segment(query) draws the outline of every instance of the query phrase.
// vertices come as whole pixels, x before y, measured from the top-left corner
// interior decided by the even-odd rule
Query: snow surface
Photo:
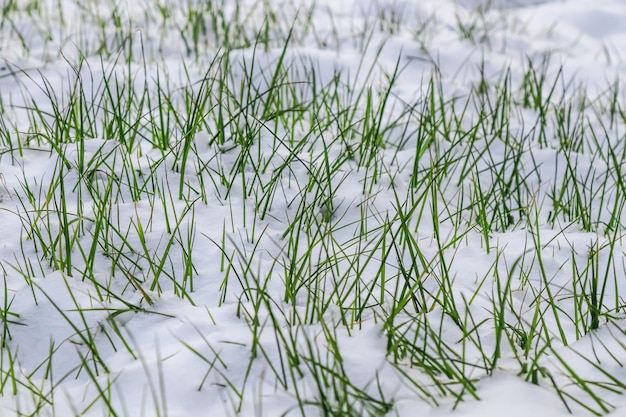
[[[121,415],[136,416],[190,416],[230,416],[240,404],[240,415],[301,415],[293,392],[281,388],[268,367],[281,361],[275,333],[266,329],[258,336],[267,356],[250,362],[251,327],[241,316],[240,293],[233,275],[224,303],[220,303],[224,273],[220,268],[222,253],[217,243],[228,230],[227,250],[232,252],[237,245],[249,252],[255,247],[245,242],[250,226],[252,206],[243,200],[241,186],[234,187],[228,204],[211,196],[207,203],[195,205],[195,224],[193,304],[175,294],[173,286],[165,284],[161,292],[148,291],[154,305],[148,305],[143,295],[106,275],[107,260],[99,260],[95,277],[125,296],[125,300],[97,301],[93,284],[49,267],[35,273],[31,283],[12,267],[39,258],[17,213],[25,211],[19,204],[24,178],[44,191],[59,164],[58,157],[46,150],[29,150],[21,157],[4,152],[0,157],[0,259],[4,273],[3,288],[18,323],[9,325],[11,351],[18,380],[30,380],[46,392],[50,391],[48,372],[53,373],[55,416],[108,414],[101,400],[88,407],[99,394],[92,378],[77,367],[85,344],[71,323],[90,329],[110,373],[100,371],[96,379],[103,386],[112,381],[111,400]],[[497,77],[509,66],[515,83],[521,79],[524,63],[549,55],[552,72],[559,66],[593,93],[626,75],[626,0],[507,1],[453,0],[319,0],[311,24],[329,41],[324,49],[311,38],[287,50],[287,59],[305,56],[317,65],[320,84],[330,81],[338,69],[356,75],[360,64],[367,69],[374,60],[377,73],[391,72],[398,62],[403,69],[393,91],[396,98],[412,103],[425,90],[424,83],[435,65],[447,87],[463,95],[479,78],[479,68],[484,59],[485,73]],[[468,395],[459,403],[445,396],[436,407],[419,397],[386,356],[386,339],[380,324],[370,314],[357,326],[338,326],[336,332],[346,374],[374,397],[380,389],[393,403],[392,416],[564,416],[570,414],[546,378],[538,386],[524,380],[510,352],[506,349],[495,373],[480,377],[476,385],[479,401]],[[44,77],[56,88],[68,84],[73,74],[70,65],[99,28],[63,26],[51,17],[52,39],[45,42],[34,22],[26,19],[15,23],[31,47],[25,52],[7,24],[0,28],[1,42],[0,97],[5,105],[16,103],[12,112],[0,115],[20,129],[29,125],[19,104],[27,95],[46,109],[48,97],[41,88]],[[166,211],[182,212],[186,204],[175,200],[167,208],[144,201],[122,201],[112,214],[124,230],[139,219],[151,228],[145,239],[154,251],[163,251]],[[586,357],[599,356],[604,370],[626,382],[626,351],[611,334],[622,331],[610,324],[569,344]],[[137,25],[135,35],[143,33],[147,53],[163,55],[158,60],[161,71],[184,78],[184,64],[194,79],[201,79],[202,65],[185,58],[182,45],[169,39],[156,25]],[[487,253],[477,232],[454,253],[454,273],[458,294],[471,294],[494,261],[494,252]],[[264,276],[280,252],[280,242],[290,210],[286,201],[276,200],[270,216],[256,226],[259,237],[251,269]],[[571,228],[564,232],[542,224],[546,267],[555,280],[568,278],[557,274],[568,259],[571,245],[585,248],[598,235]],[[405,22],[397,34],[376,31],[363,65],[354,33],[377,17],[381,11],[400,10]],[[362,200],[362,176],[348,173],[337,197],[346,211],[345,223],[360,216],[356,203]],[[493,234],[493,239],[512,261],[527,251],[528,233],[524,229]],[[25,413],[33,411],[33,396],[25,386],[14,396],[7,384],[0,399],[0,415],[17,415],[16,407]],[[248,48],[230,53],[233,61],[257,60],[259,75],[282,54],[278,48],[263,53]],[[87,159],[117,152],[115,142],[102,137],[85,142]],[[139,22],[157,1],[121,1],[117,7]],[[591,380],[600,372],[564,346],[558,351]],[[86,55],[91,75],[83,80],[97,85],[104,75],[97,52]],[[477,23],[476,36],[487,36],[480,42],[460,38],[456,30],[458,20]],[[626,414],[626,399],[619,391],[606,394],[611,416]],[[374,204],[381,213],[392,208],[393,194],[381,183]],[[555,172],[553,151],[537,149],[535,154],[544,173]],[[142,76],[140,61],[132,63],[136,86],[156,75],[156,63]],[[384,156],[389,164],[407,163],[414,155],[413,149]],[[420,229],[418,238],[427,254],[434,254],[431,229]],[[155,176],[177,188],[178,174],[161,165]],[[284,283],[276,270],[267,287],[280,300]],[[135,160],[137,169],[149,176],[151,152],[147,151]],[[115,336],[110,320],[114,320],[130,346],[106,341]],[[297,337],[309,331],[309,340],[318,340],[320,325],[300,326]],[[80,2],[61,0],[66,16],[80,13]],[[419,25],[432,16],[433,20],[418,40],[407,28]],[[145,312],[128,311],[110,318],[109,311],[124,309],[124,303],[145,308]],[[75,165],[79,149],[68,143],[63,154]],[[175,273],[183,268],[181,252],[175,252],[171,268]],[[608,294],[623,294],[624,271]],[[401,185],[410,182],[410,168],[393,179]],[[199,145],[199,156],[211,158],[216,149]],[[353,229],[338,232],[338,241],[351,241]],[[3,349],[2,380],[8,377],[7,352]],[[308,175],[302,167],[294,167],[294,182]],[[493,289],[489,283],[479,297],[487,302]],[[228,386],[242,387],[241,404]],[[234,157],[225,151],[220,164],[231,165]],[[555,361],[549,355],[540,359],[547,370]],[[573,414],[588,415],[588,411],[573,404]],[[453,326],[446,327],[450,340],[458,340]],[[320,357],[326,357],[329,347],[319,343]],[[380,55],[375,55],[376,44],[387,41]],[[296,2],[278,2],[290,11]],[[594,339],[607,346],[597,353]],[[78,174],[68,174],[67,181],[78,181]],[[42,415],[52,415],[49,406],[43,406]],[[131,233],[128,238],[139,246],[139,238]],[[405,372],[416,375],[420,371],[407,367]],[[265,79],[255,77],[262,91]],[[514,293],[521,305],[524,294]],[[181,224],[182,236],[190,224]],[[200,358],[194,351],[201,352],[210,363]],[[306,415],[318,415],[312,406]],[[301,389],[311,387],[304,378]]]

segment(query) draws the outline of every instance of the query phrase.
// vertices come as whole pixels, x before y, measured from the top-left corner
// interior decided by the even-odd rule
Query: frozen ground
[[[4,0],[0,20],[0,296],[0,416],[433,416],[622,415],[626,412],[625,221],[626,188],[625,1],[389,0],[135,0]]]

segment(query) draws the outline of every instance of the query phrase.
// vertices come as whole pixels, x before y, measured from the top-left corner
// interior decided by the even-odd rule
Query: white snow
[[[509,416],[622,415],[626,410],[625,289],[623,187],[625,129],[623,79],[626,74],[626,1],[512,0],[176,1],[16,1],[7,3],[0,25],[0,302],[1,325],[0,415],[60,416],[294,416],[298,415]],[[479,96],[493,104],[508,84],[512,105],[505,113],[506,129],[476,129],[477,141],[467,139],[480,118]],[[456,123],[445,138],[446,123],[434,129],[433,141],[416,163],[420,128],[427,128],[428,97],[433,87],[446,106],[433,110],[436,117]],[[509,214],[487,220],[493,229],[483,233],[474,195],[480,187],[495,191],[484,199],[488,213],[519,203]],[[360,151],[367,117],[368,90],[384,144]],[[503,179],[524,178],[519,201],[512,194],[500,201],[494,171]],[[546,80],[538,90],[543,110],[523,101],[532,77],[531,67]],[[293,94],[265,104],[277,89],[273,76],[286,67]],[[593,278],[600,305],[599,329],[590,329]],[[442,155],[455,161],[448,172],[430,170]],[[575,206],[576,197],[584,201],[582,212],[558,212],[558,202]],[[159,111],[164,111],[164,149],[157,148]],[[210,88],[215,101],[204,107],[197,101],[203,88]],[[195,108],[201,111],[198,124],[183,132]],[[475,93],[483,75],[489,92]],[[378,107],[395,76],[384,110]],[[188,156],[183,157],[186,138],[192,138]],[[83,93],[84,108],[71,100]],[[217,103],[226,107],[222,126]],[[497,364],[490,370],[485,362],[497,356]],[[155,104],[166,96],[172,108]],[[441,185],[427,189],[427,177]],[[500,110],[483,106],[488,117]],[[267,23],[269,42],[261,43]],[[120,115],[110,112],[117,99]],[[315,101],[316,109],[297,107]]]

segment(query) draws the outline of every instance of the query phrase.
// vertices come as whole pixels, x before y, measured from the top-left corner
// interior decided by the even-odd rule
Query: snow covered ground
[[[0,327],[0,416],[43,416],[500,416],[623,415],[626,411],[625,223],[626,187],[626,0],[552,0],[135,0],[4,0],[0,20]]]

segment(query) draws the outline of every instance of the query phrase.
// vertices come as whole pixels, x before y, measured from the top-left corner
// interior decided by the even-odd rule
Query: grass
[[[0,144],[2,215],[14,220],[18,246],[3,254],[2,332],[0,393],[12,398],[16,415],[61,415],[66,406],[60,386],[75,380],[91,386],[90,395],[71,405],[73,415],[133,415],[118,387],[123,374],[111,358],[122,353],[141,364],[149,393],[145,413],[165,417],[175,399],[166,391],[169,357],[156,348],[154,363],[147,359],[135,320],[176,320],[170,302],[212,322],[175,341],[199,371],[196,389],[213,399],[218,390],[229,415],[263,415],[269,397],[285,395],[281,414],[387,416],[406,395],[436,407],[481,398],[477,383],[503,368],[553,392],[567,411],[603,415],[614,409],[604,393],[622,394],[622,279],[626,268],[620,260],[626,187],[623,176],[625,107],[620,82],[609,83],[598,93],[577,82],[547,56],[488,72],[484,58],[470,84],[444,74],[433,61],[411,98],[403,89],[418,67],[401,59],[385,62],[386,50],[398,36],[441,30],[453,31],[469,46],[490,45],[491,14],[486,8],[456,16],[451,26],[428,17],[412,27],[408,5],[363,11],[363,25],[346,15],[332,13],[314,2],[280,8],[270,1],[162,2],[140,14],[110,2],[50,8],[39,2],[5,2],[0,23],[0,50],[18,45],[18,56],[51,54],[62,75],[43,65],[35,70],[10,61],[0,80],[16,86],[0,95]],[[21,347],[34,317],[17,305],[22,299],[49,310],[68,331],[50,342],[36,366],[29,365]],[[373,328],[385,363],[364,376],[348,365],[355,355],[342,344]],[[350,63],[325,56],[320,50],[331,46],[350,56]],[[601,347],[597,356],[580,353],[577,346],[588,342]],[[394,377],[411,393],[396,394],[385,382]],[[238,336],[214,335],[212,328],[238,328]],[[212,318],[216,313],[232,308],[231,322]],[[360,30],[345,34],[338,29],[351,20]],[[330,24],[321,28],[312,22],[330,16]],[[58,282],[66,301],[48,282]],[[621,350],[607,349],[603,343],[617,344]]]

